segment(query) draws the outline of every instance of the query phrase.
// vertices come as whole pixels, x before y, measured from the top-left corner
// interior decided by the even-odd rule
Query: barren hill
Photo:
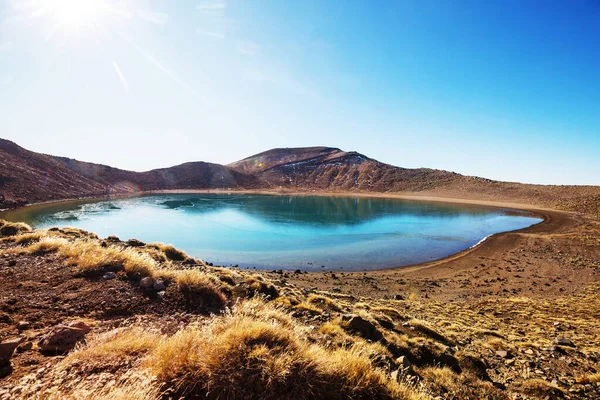
[[[0,208],[11,207],[22,204],[59,199],[100,196],[111,193],[132,193],[151,190],[208,189],[311,191],[386,193],[407,193],[431,196],[514,202],[578,211],[596,215],[600,214],[600,186],[565,186],[537,185],[503,182],[427,168],[407,169],[383,163],[356,152],[348,152],[331,147],[278,148],[266,151],[227,165],[199,162],[191,162],[171,167],[142,172],[127,171],[103,165],[84,162],[72,159],[41,154],[26,150],[12,142],[0,138]]]
[[[247,172],[255,174],[274,186],[287,186],[318,189],[338,189],[383,192],[414,191],[420,191],[446,185],[467,178],[458,174],[445,171],[421,168],[417,169],[407,169],[385,164],[356,152],[346,152],[336,148],[324,147],[310,147],[306,148],[274,149],[261,153],[228,165],[232,168],[242,172]]]
[[[235,171],[223,165],[201,162],[191,162],[168,168],[151,170],[146,172],[134,172],[97,164],[84,162],[67,158],[41,154],[27,150],[8,140],[0,139],[0,208],[11,207],[29,203],[72,198],[99,196],[114,193],[126,193],[151,190],[176,189],[247,188],[258,188],[265,186],[257,177]]]

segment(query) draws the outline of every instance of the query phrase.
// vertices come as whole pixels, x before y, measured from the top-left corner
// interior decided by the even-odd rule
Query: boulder
[[[348,325],[348,328],[359,333],[363,338],[374,341],[380,341],[383,337],[382,333],[378,330],[374,324],[367,320],[357,315],[350,314],[342,317],[343,321],[346,321]]]
[[[25,339],[24,337],[18,337],[16,338],[10,339],[0,343],[0,366],[4,366],[9,364],[14,351]]]
[[[83,339],[90,330],[88,325],[81,321],[73,321],[66,325],[60,324],[51,329],[47,334],[43,335],[38,344],[39,347],[42,352],[57,353],[64,353],[73,349],[78,342]]]
[[[152,277],[145,277],[141,279],[139,285],[141,288],[148,289],[153,287],[154,283],[154,281]]]
[[[560,337],[562,338],[556,338],[555,341],[556,344],[561,346],[576,347],[570,339],[564,338]]]

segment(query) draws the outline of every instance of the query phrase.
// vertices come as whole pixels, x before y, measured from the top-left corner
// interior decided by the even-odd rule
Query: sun
[[[106,0],[44,0],[42,4],[43,9],[43,13],[53,18],[56,24],[66,30],[77,31],[87,28],[95,29],[100,25],[110,10],[110,7]]]

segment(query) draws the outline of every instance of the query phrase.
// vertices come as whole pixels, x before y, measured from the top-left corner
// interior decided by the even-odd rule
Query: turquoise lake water
[[[55,226],[73,226],[94,232],[103,237],[115,234],[123,240],[134,238],[147,242],[159,242],[172,244],[193,256],[218,265],[238,265],[242,268],[273,269],[336,270],[350,271],[379,269],[407,265],[439,259],[473,246],[491,234],[524,228],[542,221],[538,216],[513,210],[393,199],[340,197],[200,194],[170,194],[80,202],[75,202],[29,207],[16,211],[0,214],[0,218],[25,221],[39,228]]]

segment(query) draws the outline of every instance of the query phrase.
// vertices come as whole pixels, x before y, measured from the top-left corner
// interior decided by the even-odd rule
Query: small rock
[[[27,321],[19,321],[17,324],[17,329],[21,331],[22,330],[26,330],[30,328],[30,323]]]
[[[365,338],[373,341],[377,341],[382,340],[383,336],[380,331],[376,328],[374,324],[367,320],[357,315],[351,314],[342,316],[342,320],[348,322],[348,327],[353,330],[358,331],[361,336]]]
[[[400,294],[396,294],[394,297],[395,300],[404,300],[404,296]]]
[[[141,279],[139,285],[142,288],[147,289],[153,287],[154,283],[154,282],[153,278],[149,277],[145,277]]]
[[[66,325],[60,324],[51,329],[47,334],[43,336],[38,343],[40,350],[44,352],[60,353],[64,353],[74,348],[77,342],[84,338],[85,336],[90,330],[88,325],[81,321],[74,321]]]
[[[556,338],[555,341],[556,344],[561,346],[576,347],[571,340],[570,340],[566,338]]]
[[[510,352],[502,350],[498,350],[500,351],[496,351],[496,355],[502,358],[510,358],[511,356]]]
[[[396,363],[400,366],[406,369],[411,367],[412,365],[412,364],[408,359],[406,356],[401,356],[396,359]]]
[[[162,280],[158,280],[154,283],[153,288],[156,291],[163,291],[167,288]]]
[[[8,365],[10,361],[9,361],[18,345],[22,343],[26,339],[23,337],[18,337],[16,338],[10,339],[0,343],[0,366]]]
[[[120,242],[120,239],[116,236],[108,236],[106,239],[107,241],[112,242]]]
[[[28,351],[32,349],[33,345],[33,343],[29,341],[21,344],[17,347],[16,351],[20,353]]]
[[[107,273],[103,275],[103,279],[106,280],[108,280],[115,279],[117,275],[116,274],[115,272],[107,272]]]

